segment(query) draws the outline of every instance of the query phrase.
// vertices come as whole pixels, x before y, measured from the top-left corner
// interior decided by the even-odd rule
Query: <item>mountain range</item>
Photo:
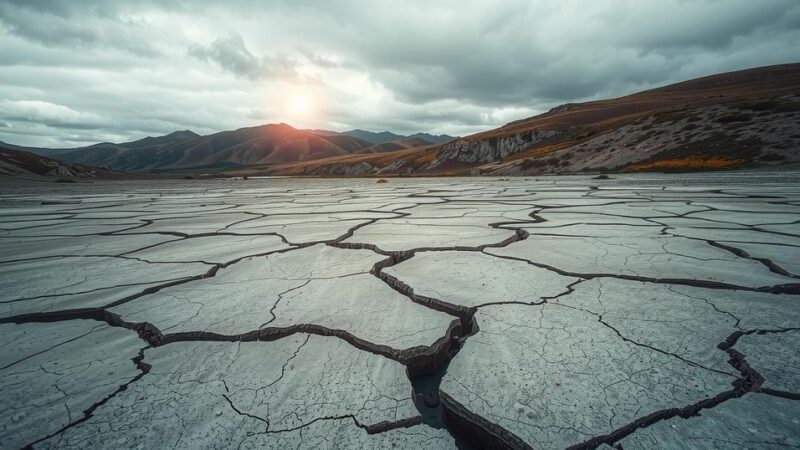
[[[360,130],[354,130],[342,133],[320,130],[302,130],[282,123],[249,127],[202,136],[188,130],[178,131],[163,136],[151,137],[124,143],[100,143],[84,147],[70,148],[44,148],[24,147],[0,142],[0,146],[13,150],[20,150],[67,162],[84,164],[122,172],[187,172],[217,171],[249,167],[280,164],[354,154],[381,153],[428,145],[453,139],[449,136],[435,136],[422,133],[410,136],[403,136],[388,132],[376,133]]]
[[[123,172],[187,172],[217,175],[443,175],[476,174],[509,175],[550,173],[712,170],[783,165],[800,163],[800,64],[783,64],[709,76],[612,99],[560,105],[542,114],[514,121],[496,129],[460,138],[419,133],[408,137],[388,132],[300,130],[283,123],[244,128],[202,136],[187,130],[120,144],[104,143],[79,148],[59,149],[29,148],[0,143],[5,149],[25,151],[68,162],[107,168]]]

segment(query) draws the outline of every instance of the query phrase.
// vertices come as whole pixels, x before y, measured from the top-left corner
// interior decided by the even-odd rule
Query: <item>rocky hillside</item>
[[[499,174],[516,174],[591,171],[595,172],[616,171],[653,171],[716,170],[800,162],[800,96],[789,95],[767,100],[743,101],[737,103],[697,107],[656,114],[641,118],[608,132],[584,140],[578,144],[571,145],[532,157],[516,159],[482,167],[479,170]]]
[[[622,171],[672,171],[728,169],[800,163],[800,64],[787,64],[714,75],[614,99],[561,105],[543,114],[513,122],[497,129],[433,146],[424,146],[355,159],[350,157],[326,159],[310,164],[301,163],[281,165],[266,169],[267,173],[320,174],[492,174],[496,175]]]

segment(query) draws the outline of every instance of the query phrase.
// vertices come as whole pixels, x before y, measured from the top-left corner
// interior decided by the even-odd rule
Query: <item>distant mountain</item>
[[[338,134],[358,138],[373,144],[377,144],[400,140],[406,138],[406,136],[396,134],[388,131],[378,132],[374,132],[358,129],[347,131]]]
[[[614,99],[564,104],[539,115],[515,121],[496,129],[437,144],[372,153],[365,149],[356,158],[352,155],[274,166],[263,173],[280,174],[331,174],[354,175],[417,174],[482,174],[505,175],[560,173],[713,170],[796,164],[800,164],[800,64],[784,64],[720,74],[683,82]],[[370,135],[354,129],[367,141]]]
[[[181,131],[176,131],[166,135],[157,137],[151,137],[149,136],[139,140],[127,143],[122,145],[129,148],[139,148],[169,144],[197,139],[201,137],[201,136],[189,130],[185,130]]]
[[[327,140],[343,149],[349,153],[357,152],[372,145],[370,142],[355,137],[344,135],[340,135],[332,134],[334,135],[322,136]]]
[[[0,177],[29,178],[33,179],[46,178],[64,179],[109,177],[113,174],[107,170],[101,168],[69,163],[27,152],[4,147],[0,147]]]
[[[418,133],[406,136],[393,133],[388,131],[378,132],[374,132],[358,129],[347,131],[337,134],[342,135],[355,137],[374,144],[379,144],[405,140],[413,138],[421,139],[427,143],[444,143],[455,138],[447,135],[434,135],[426,133]],[[313,130],[314,133],[334,133],[326,130]]]
[[[435,142],[425,140],[417,137],[413,137],[411,138],[405,138],[383,143],[374,144],[356,151],[355,153],[384,153],[416,147],[428,146]]]
[[[457,138],[455,137],[443,134],[441,135],[434,135],[427,133],[417,133],[412,135],[408,136],[408,138],[413,138],[420,139],[427,142],[432,143],[438,144],[439,143],[444,143]]]
[[[333,136],[341,134],[341,133],[334,131],[318,129],[304,129],[303,131],[322,136]]]

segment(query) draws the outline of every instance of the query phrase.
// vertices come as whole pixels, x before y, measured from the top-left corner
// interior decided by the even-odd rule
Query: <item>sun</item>
[[[291,97],[289,103],[289,110],[292,115],[298,117],[303,117],[308,115],[310,110],[310,104],[309,99],[306,95],[302,94],[298,94]]]
[[[320,109],[324,106],[324,100],[320,101],[320,93],[311,87],[304,86],[302,87],[290,86],[283,89],[278,98],[283,120],[292,122],[302,126],[308,126],[316,120]]]

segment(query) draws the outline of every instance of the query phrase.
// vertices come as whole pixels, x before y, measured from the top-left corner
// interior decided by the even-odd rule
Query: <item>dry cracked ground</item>
[[[732,174],[616,176],[608,180],[579,177],[360,180],[302,179],[118,182],[70,185],[6,183],[0,196],[0,447],[5,448],[487,448],[800,448],[800,173],[742,173]]]

